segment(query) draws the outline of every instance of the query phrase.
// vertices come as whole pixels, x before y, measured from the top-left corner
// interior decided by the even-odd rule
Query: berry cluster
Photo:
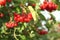
[[[46,28],[38,27],[36,30],[38,34],[43,35],[47,34],[48,32],[48,30]]]
[[[17,26],[19,24],[15,22],[8,22],[5,24],[7,28],[13,28]]]
[[[16,13],[14,13],[14,20],[17,22],[30,22],[32,19],[32,14],[30,13],[27,14],[23,13],[21,15]]]
[[[0,0],[0,4],[1,6],[5,6],[6,2],[6,0]]]
[[[42,10],[46,10],[51,12],[52,11],[57,9],[57,5],[52,2],[50,2],[44,1],[42,5],[41,3],[40,9]]]
[[[3,13],[0,13],[0,18],[1,18],[5,15]]]
[[[13,0],[0,0],[0,4],[1,6],[5,6],[6,4],[6,2],[10,2],[9,3]]]

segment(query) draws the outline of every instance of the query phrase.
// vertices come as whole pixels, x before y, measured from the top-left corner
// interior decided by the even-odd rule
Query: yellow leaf
[[[28,6],[28,8],[30,11],[35,22],[36,21],[38,20],[38,13],[31,7],[33,6]]]

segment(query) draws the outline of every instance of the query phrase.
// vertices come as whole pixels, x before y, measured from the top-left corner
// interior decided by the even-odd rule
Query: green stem
[[[19,39],[17,38],[15,33],[16,29],[15,27],[14,30],[14,38],[17,40]]]

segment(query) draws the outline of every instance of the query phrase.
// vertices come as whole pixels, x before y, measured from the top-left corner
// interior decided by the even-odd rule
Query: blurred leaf
[[[30,6],[28,6],[29,9],[35,22],[38,20],[38,16],[39,16],[37,12]]]

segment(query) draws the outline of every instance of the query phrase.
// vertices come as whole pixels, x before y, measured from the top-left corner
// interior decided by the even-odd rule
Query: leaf
[[[28,6],[28,8],[30,11],[32,15],[34,21],[36,22],[38,19],[38,13],[31,7],[33,6]]]
[[[16,9],[18,13],[20,13],[20,9],[17,7]]]

